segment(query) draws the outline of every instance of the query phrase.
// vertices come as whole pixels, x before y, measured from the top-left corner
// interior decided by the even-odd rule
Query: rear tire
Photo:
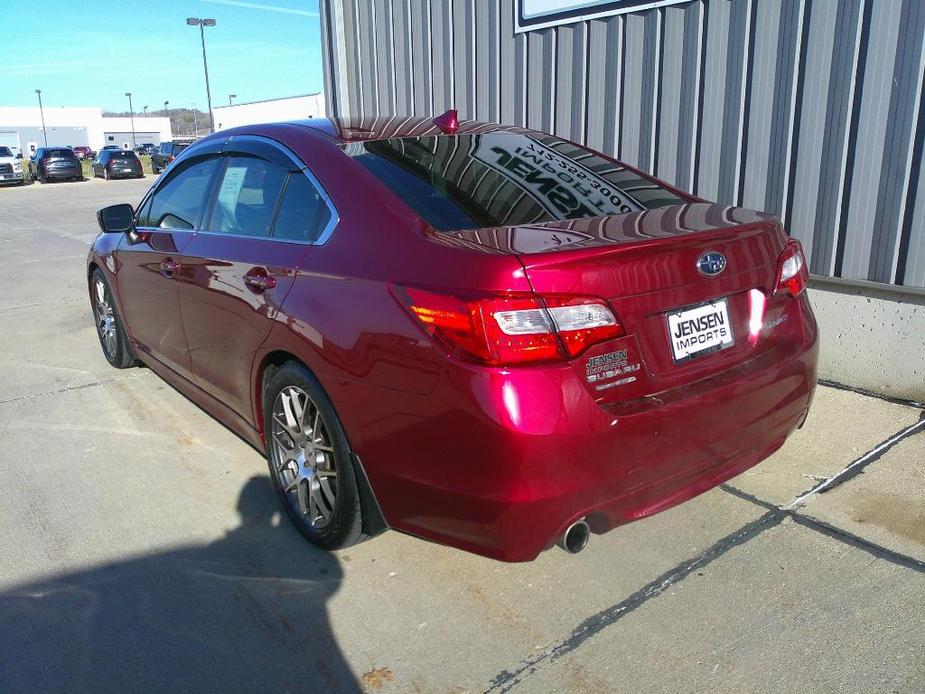
[[[103,174],[103,178],[108,181],[110,178],[108,169],[105,169],[104,167]]]
[[[97,268],[90,277],[90,288],[93,305],[93,311],[99,340],[105,357],[112,366],[119,369],[129,368],[136,364],[136,359],[122,322],[119,316],[107,281],[101,270]]]
[[[348,547],[362,540],[362,515],[360,499],[346,434],[329,399],[312,373],[301,364],[291,360],[275,371],[264,389],[264,426],[267,444],[267,458],[270,476],[282,504],[297,530],[312,544],[329,551]]]

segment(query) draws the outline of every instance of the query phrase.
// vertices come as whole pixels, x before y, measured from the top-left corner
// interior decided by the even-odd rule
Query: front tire
[[[312,543],[325,550],[337,550],[353,545],[362,539],[361,505],[346,434],[332,405],[315,377],[301,364],[291,360],[274,372],[264,391],[264,418],[267,446],[267,458],[271,480],[290,519],[302,535]]]
[[[116,310],[112,295],[107,281],[101,270],[95,269],[90,280],[91,293],[93,302],[93,311],[99,340],[105,357],[112,366],[119,369],[129,368],[135,365],[136,360],[121,320]]]

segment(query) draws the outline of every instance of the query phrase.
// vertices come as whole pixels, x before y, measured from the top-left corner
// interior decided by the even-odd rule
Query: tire
[[[110,180],[109,170],[104,168],[103,171],[103,176],[104,180]]]
[[[267,445],[267,459],[271,480],[283,506],[298,531],[311,543],[325,550],[344,549],[362,540],[362,509],[346,434],[330,401],[315,377],[301,364],[291,360],[274,372],[264,390],[264,417]]]
[[[92,299],[92,308],[97,329],[97,333],[103,353],[110,365],[119,369],[129,368],[135,365],[137,361],[114,303],[111,291],[107,281],[101,270],[95,269],[90,279],[90,288]]]
[[[160,173],[160,169],[152,162],[152,173],[156,175]]]

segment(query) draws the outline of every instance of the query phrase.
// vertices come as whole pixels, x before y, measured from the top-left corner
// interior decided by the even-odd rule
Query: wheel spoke
[[[104,305],[107,303],[105,293],[106,295],[105,285],[100,281],[96,281],[96,292],[98,303]]]
[[[319,501],[318,506],[324,519],[329,521],[333,514],[333,510],[335,506],[335,496],[333,491],[325,480],[319,480],[317,485]]]
[[[315,485],[310,482],[306,485],[307,490],[308,504],[308,512],[310,523],[314,525],[318,515],[318,507],[316,495]]]

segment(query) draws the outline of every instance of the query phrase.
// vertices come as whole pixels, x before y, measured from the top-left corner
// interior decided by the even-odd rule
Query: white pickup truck
[[[5,146],[0,146],[0,184],[11,184],[9,183],[23,184],[24,180],[23,174],[22,159],[14,156],[10,148]]]

